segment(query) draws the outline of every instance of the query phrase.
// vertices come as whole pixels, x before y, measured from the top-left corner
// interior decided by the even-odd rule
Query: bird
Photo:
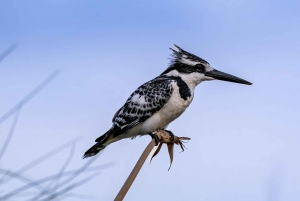
[[[184,50],[176,44],[174,48],[169,48],[172,52],[170,65],[160,75],[138,87],[129,97],[124,104],[115,114],[112,119],[112,127],[105,133],[94,141],[97,143],[85,152],[83,158],[91,157],[97,154],[110,144],[125,138],[130,138],[134,139],[137,136],[149,135],[155,139],[156,145],[158,145],[158,139],[154,132],[158,130],[166,130],[167,126],[181,115],[189,106],[193,99],[196,86],[204,81],[219,80],[248,85],[252,85],[252,83],[238,77],[216,70],[205,60],[195,55]]]

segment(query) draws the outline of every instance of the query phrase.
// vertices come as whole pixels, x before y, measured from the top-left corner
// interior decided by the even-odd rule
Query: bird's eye
[[[197,64],[196,67],[196,71],[200,73],[203,73],[205,68],[204,67],[203,65],[199,64]]]

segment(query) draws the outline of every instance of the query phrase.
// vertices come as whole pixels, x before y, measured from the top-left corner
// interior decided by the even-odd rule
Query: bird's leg
[[[153,133],[147,133],[151,136],[152,140],[154,137],[156,145],[157,146],[158,145],[160,140],[159,139],[157,135]]]
[[[174,135],[175,136],[171,131],[167,130],[164,130],[171,136],[171,140],[173,143],[174,139]]]

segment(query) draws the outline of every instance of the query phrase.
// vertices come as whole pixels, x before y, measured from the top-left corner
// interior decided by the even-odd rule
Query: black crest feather
[[[199,62],[205,64],[210,64],[207,61],[195,55],[184,50],[180,47],[178,45],[174,44],[174,45],[177,49],[177,50],[170,48],[171,52],[172,50],[171,58],[171,62],[170,66],[179,62],[184,58],[192,61]]]
[[[178,49],[176,50],[170,47],[170,49],[172,52],[170,60],[171,60],[170,65],[161,75],[163,75],[173,70],[177,70],[178,72],[185,73],[199,72],[203,72],[205,71],[205,67],[204,66],[209,63],[205,60],[199,57],[184,50],[177,45],[174,44],[174,46]],[[194,65],[188,63],[192,63],[195,62],[197,63]]]

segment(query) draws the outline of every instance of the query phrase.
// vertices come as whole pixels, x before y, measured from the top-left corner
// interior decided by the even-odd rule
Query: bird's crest
[[[171,60],[170,66],[174,65],[172,64],[181,63],[186,64],[192,66],[194,66],[198,64],[209,64],[207,61],[199,57],[184,50],[177,45],[174,44],[174,45],[177,49],[177,50],[170,48],[171,51],[172,49],[172,55],[171,53],[172,58],[170,58]]]

